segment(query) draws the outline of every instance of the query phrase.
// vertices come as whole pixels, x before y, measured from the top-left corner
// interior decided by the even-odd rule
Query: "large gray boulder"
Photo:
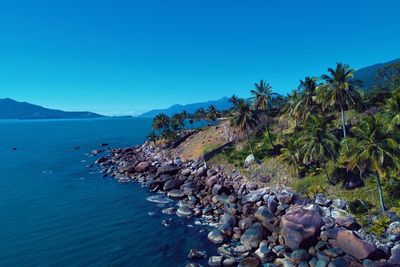
[[[294,205],[288,209],[286,214],[282,216],[280,224],[281,230],[281,234],[286,244],[290,249],[295,250],[301,248],[307,249],[311,246],[316,243],[318,235],[319,235],[321,226],[323,225],[322,214],[319,208],[315,205],[301,206],[303,205]]]
[[[360,260],[368,258],[375,258],[379,257],[380,252],[377,248],[375,244],[367,242],[368,241],[363,240],[357,236],[354,232],[349,230],[343,229],[339,230],[336,238],[337,244],[344,252],[351,255]]]
[[[242,204],[250,203],[254,203],[259,201],[264,198],[263,197],[264,195],[269,193],[269,188],[263,188],[256,190],[249,193],[242,198],[241,201]]]
[[[254,223],[250,228],[245,231],[241,238],[241,243],[249,247],[257,248],[262,240],[263,240],[263,228],[261,224],[259,223]]]

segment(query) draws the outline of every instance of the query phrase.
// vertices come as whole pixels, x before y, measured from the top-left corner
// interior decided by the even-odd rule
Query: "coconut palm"
[[[316,90],[319,85],[317,77],[306,77],[304,81],[300,79],[299,92],[300,90],[299,96],[296,103],[293,108],[293,114],[295,114],[297,118],[306,119],[309,115],[322,110],[319,105],[316,101]]]
[[[375,117],[371,115],[363,120],[360,125],[352,128],[351,131],[355,137],[345,139],[344,141],[350,149],[346,153],[348,160],[347,167],[351,170],[357,169],[360,171],[365,169],[365,166],[370,166],[376,176],[379,196],[382,211],[386,210],[382,191],[381,178],[385,177],[390,169],[400,170],[399,145],[387,129],[387,125],[383,118],[384,117]]]
[[[254,107],[257,109],[263,110],[265,112],[266,116],[266,126],[270,142],[273,148],[274,146],[270,132],[269,125],[269,121],[268,117],[269,113],[269,109],[271,108],[272,104],[271,104],[273,96],[278,94],[276,94],[272,92],[272,88],[268,83],[261,79],[259,83],[255,83],[255,89],[251,91],[253,102]]]
[[[241,132],[245,133],[248,141],[250,150],[252,155],[254,156],[254,152],[250,138],[249,132],[250,130],[255,128],[255,127],[259,121],[257,116],[255,112],[251,108],[250,104],[246,101],[240,101],[238,104],[237,109],[234,113],[231,119],[231,125],[236,128]]]
[[[233,104],[234,107],[237,103],[239,99],[239,97],[237,95],[233,94],[229,99],[228,101]]]
[[[391,122],[391,126],[395,128],[396,126],[400,126],[400,88],[392,92],[391,96],[387,101],[385,108],[385,112],[390,116]]]
[[[157,133],[156,135],[155,131],[151,131],[147,136],[147,138],[146,136],[147,140],[154,143],[154,145],[156,145],[157,137]]]
[[[170,119],[166,114],[162,113],[160,113],[153,119],[152,128],[157,131],[160,132],[165,131],[168,127],[169,129]]]
[[[304,125],[301,134],[301,136],[298,141],[301,146],[303,162],[304,164],[308,164],[314,162],[323,169],[330,183],[334,185],[334,183],[329,176],[326,167],[327,160],[330,159],[335,160],[337,156],[338,140],[332,132],[332,128],[330,122],[323,117],[319,115],[310,115]]]
[[[207,112],[206,112],[204,108],[198,108],[196,111],[194,116],[198,122],[199,121],[205,119],[206,117]]]
[[[297,178],[299,176],[300,156],[300,149],[299,144],[296,139],[292,137],[287,137],[283,142],[283,146],[280,151],[282,153],[279,155],[279,159],[286,162],[292,167],[294,172]]]
[[[341,63],[337,63],[335,69],[329,68],[328,70],[329,74],[322,75],[322,79],[325,80],[326,84],[325,86],[320,86],[317,91],[318,91],[318,96],[319,102],[328,107],[332,107],[339,110],[341,114],[341,121],[343,133],[343,137],[346,138],[347,134],[346,133],[345,109],[350,107],[356,105],[356,98],[358,98],[360,93],[359,93],[358,89],[361,85],[361,81],[354,79],[354,70],[349,68],[349,66]]]
[[[220,115],[220,113],[214,105],[210,105],[208,109],[207,110],[207,118],[213,122],[215,123],[215,122],[218,118]]]
[[[184,119],[181,113],[178,113],[173,115],[170,122],[171,124],[171,128],[175,131],[177,131],[181,129],[185,126]]]

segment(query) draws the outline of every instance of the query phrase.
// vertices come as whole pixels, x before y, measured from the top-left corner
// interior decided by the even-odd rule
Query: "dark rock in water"
[[[176,208],[172,207],[164,209],[162,211],[163,214],[171,215],[175,213],[176,212]]]
[[[145,172],[149,169],[150,165],[147,161],[143,161],[143,162],[138,163],[135,168],[135,171],[140,173],[141,172]]]
[[[379,252],[375,244],[366,242],[366,241],[359,238],[354,232],[347,230],[342,229],[338,231],[336,240],[339,247],[346,253],[351,255],[356,258],[360,260],[367,258],[375,258],[379,256]]]
[[[207,236],[209,241],[215,244],[220,244],[224,241],[224,237],[221,232],[221,231],[217,229],[213,229],[213,230],[209,232],[208,236]]]
[[[203,250],[195,249],[191,249],[188,255],[188,258],[191,259],[202,258],[206,257],[207,253]]]
[[[101,147],[105,147],[109,145],[106,143],[100,143],[99,146]]]
[[[211,266],[221,266],[223,261],[223,257],[221,256],[211,256],[208,261],[208,265]]]
[[[185,216],[190,216],[192,215],[192,211],[187,205],[183,205],[179,207],[176,213],[178,214],[176,215]]]
[[[77,144],[74,148],[74,150],[79,150],[80,148],[79,144],[78,146]],[[16,150],[16,148],[13,149]]]
[[[316,243],[318,235],[319,235],[320,229],[323,224],[322,216],[320,210],[317,206],[313,205],[305,206],[298,205],[294,205],[288,209],[286,214],[282,216],[280,225],[281,227],[281,234],[284,239],[286,245],[293,250],[301,248],[308,249],[312,245]]]
[[[258,267],[260,264],[260,260],[254,257],[248,257],[244,259],[243,259],[239,262],[238,267]]]
[[[263,229],[261,224],[259,223],[254,223],[250,228],[245,231],[241,238],[241,243],[245,245],[250,247],[257,248],[260,243],[263,239]]]
[[[102,157],[98,159],[94,162],[97,164],[100,164],[107,161],[107,158],[106,157]]]
[[[174,189],[167,193],[168,197],[169,197],[173,199],[180,200],[178,199],[183,199],[185,196],[182,190],[178,189]]]
[[[178,173],[181,167],[171,164],[168,165],[159,167],[157,170],[156,176],[158,176],[166,174],[170,175],[174,175]]]

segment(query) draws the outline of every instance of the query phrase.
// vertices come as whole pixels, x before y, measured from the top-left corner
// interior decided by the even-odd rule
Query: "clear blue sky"
[[[139,113],[150,109],[166,107],[176,103],[182,104],[214,99],[235,94],[245,97],[255,81],[266,78],[278,93],[286,93],[298,85],[298,80],[308,75],[319,75],[339,60],[357,68],[400,57],[400,1],[351,1],[295,0],[279,1],[257,0],[246,1],[228,0],[115,0],[111,1],[65,0],[0,0],[0,96],[66,110],[87,110],[109,114]]]

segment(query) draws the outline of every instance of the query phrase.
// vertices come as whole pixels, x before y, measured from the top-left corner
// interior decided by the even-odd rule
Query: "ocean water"
[[[99,143],[107,143],[118,147],[138,144],[143,141],[150,128],[151,121],[147,119],[94,119],[90,120],[4,121],[0,122],[0,266],[183,266],[188,262],[187,255],[191,248],[199,248],[207,250],[208,254],[213,254],[215,248],[208,244],[205,227],[194,224],[194,220],[161,214],[162,207],[176,206],[175,202],[163,204],[148,201],[153,195],[136,183],[122,184],[108,177],[103,177],[99,170],[86,167],[94,162],[96,158],[88,156],[88,152],[99,147]],[[172,218],[171,226],[166,227],[161,224],[162,220]],[[79,150],[73,149],[77,145],[81,146]]]

